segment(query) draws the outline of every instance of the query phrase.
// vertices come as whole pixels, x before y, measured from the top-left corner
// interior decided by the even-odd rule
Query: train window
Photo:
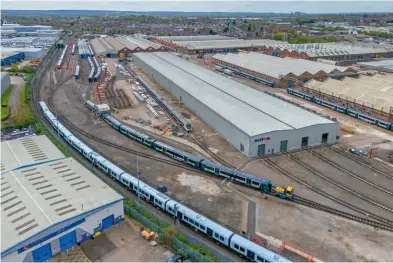
[[[232,174],[228,173],[229,172],[220,171],[220,174],[230,177]]]
[[[170,207],[167,208],[169,209],[167,210],[172,211],[172,208]]]
[[[194,220],[192,219],[191,219],[188,221],[192,224],[194,224]]]
[[[234,248],[238,250],[239,248],[240,247],[236,244],[234,244]]]
[[[257,261],[261,262],[265,262],[265,260],[259,256],[257,256]]]
[[[216,232],[214,236],[217,238],[219,238],[219,236]]]
[[[238,179],[239,180],[245,182],[246,179],[244,177],[238,176],[237,175]]]
[[[199,227],[199,223],[195,222],[195,226]]]
[[[184,216],[184,219],[187,221],[190,219],[186,216]]]
[[[260,184],[259,182],[252,181],[252,183],[251,184],[258,187]]]
[[[205,227],[202,225],[200,225],[200,229],[205,230]]]
[[[224,237],[220,236],[220,240],[223,241],[224,241]]]
[[[242,247],[240,247],[240,250],[241,252],[245,252],[245,249]]]

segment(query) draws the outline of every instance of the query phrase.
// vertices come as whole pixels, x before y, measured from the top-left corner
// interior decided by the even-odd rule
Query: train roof
[[[105,118],[112,122],[116,125],[118,126],[122,125],[122,123],[111,115],[110,114],[106,114],[102,116],[104,116],[104,118]]]
[[[139,185],[140,189],[144,190],[145,191],[149,192],[149,193],[159,197],[164,200],[169,200],[170,198],[157,190],[145,183],[141,181],[139,181]]]
[[[74,136],[73,135],[65,126],[60,123],[60,120],[57,124],[59,131],[61,131],[64,135],[65,139],[66,138],[70,136]]]
[[[98,155],[93,158],[95,158],[97,162],[99,162],[104,165],[112,171],[117,174],[120,175],[125,172],[123,170],[102,156],[97,154]]]
[[[292,262],[287,259],[263,247],[258,245],[253,242],[246,239],[236,234],[232,237],[231,242],[235,242],[239,245],[253,251],[254,252],[258,255],[262,256],[264,259],[269,261],[270,262]]]
[[[205,160],[207,159],[203,160],[203,163],[208,165],[213,166],[220,169],[221,170],[233,172],[235,170],[233,169],[228,167],[221,164],[216,163],[209,160]]]
[[[88,154],[92,152],[94,152],[94,150],[93,150],[88,146],[76,137],[73,134],[69,139],[72,143],[76,145],[81,149]]]
[[[234,174],[240,175],[249,179],[259,182],[272,182],[269,180],[267,180],[254,175],[250,174],[237,170],[236,171],[235,169]]]
[[[214,230],[214,231],[226,236],[228,239],[233,233],[233,232],[200,214],[189,208],[176,202],[178,206],[178,211],[182,212],[183,214],[193,218],[193,220],[198,222],[198,223],[202,224],[206,227],[208,227]],[[169,201],[170,202],[174,200]]]

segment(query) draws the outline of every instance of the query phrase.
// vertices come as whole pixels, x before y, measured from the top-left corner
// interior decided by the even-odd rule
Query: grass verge
[[[2,95],[1,100],[1,121],[3,121],[7,119],[9,117],[10,113],[9,98],[13,88],[15,87],[13,86],[15,85],[11,84],[7,91]]]

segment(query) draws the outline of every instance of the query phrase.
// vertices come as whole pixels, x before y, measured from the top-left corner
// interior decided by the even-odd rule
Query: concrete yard
[[[89,240],[81,245],[82,250],[91,261],[100,262],[167,262],[169,258],[175,255],[171,251],[160,245],[154,247],[150,245],[148,241],[144,240],[140,235],[139,230],[142,225],[132,220],[126,219],[126,220],[110,228],[94,240]]]

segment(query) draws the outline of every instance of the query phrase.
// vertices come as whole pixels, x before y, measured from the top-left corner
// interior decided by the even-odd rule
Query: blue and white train
[[[320,105],[327,107],[331,109],[345,114],[361,120],[365,122],[379,126],[388,130],[392,130],[393,132],[393,123],[391,123],[387,121],[376,118],[362,112],[357,111],[352,108],[348,108],[348,107],[327,101],[306,93],[302,92],[289,88],[288,87],[287,92],[287,93],[313,102]]]
[[[228,167],[194,155],[168,145],[153,138],[143,133],[139,132],[128,126],[122,123],[109,114],[101,114],[101,118],[112,127],[121,133],[132,139],[174,159],[211,174],[234,181],[243,185],[247,186],[265,193],[272,194],[284,199],[294,199],[295,197],[292,186],[285,188],[277,186],[273,186],[271,181]],[[94,103],[88,100],[86,102],[86,106],[93,111],[96,111],[96,107]]]
[[[151,203],[158,208],[175,217],[181,222],[203,233],[213,240],[217,243],[230,249],[240,255],[250,260],[258,262],[292,262],[287,259],[260,246],[236,234],[230,230],[224,227],[170,198],[142,181],[138,181],[136,177],[126,172],[102,156],[97,153],[81,141],[65,128],[52,113],[47,106],[42,100],[39,104],[45,117],[53,127],[62,137],[66,141],[94,165],[115,180],[126,186],[128,190],[137,193],[139,192],[140,197]]]
[[[74,74],[75,78],[75,79],[79,79],[80,70],[80,66],[78,65],[77,64],[75,71],[75,76]]]

